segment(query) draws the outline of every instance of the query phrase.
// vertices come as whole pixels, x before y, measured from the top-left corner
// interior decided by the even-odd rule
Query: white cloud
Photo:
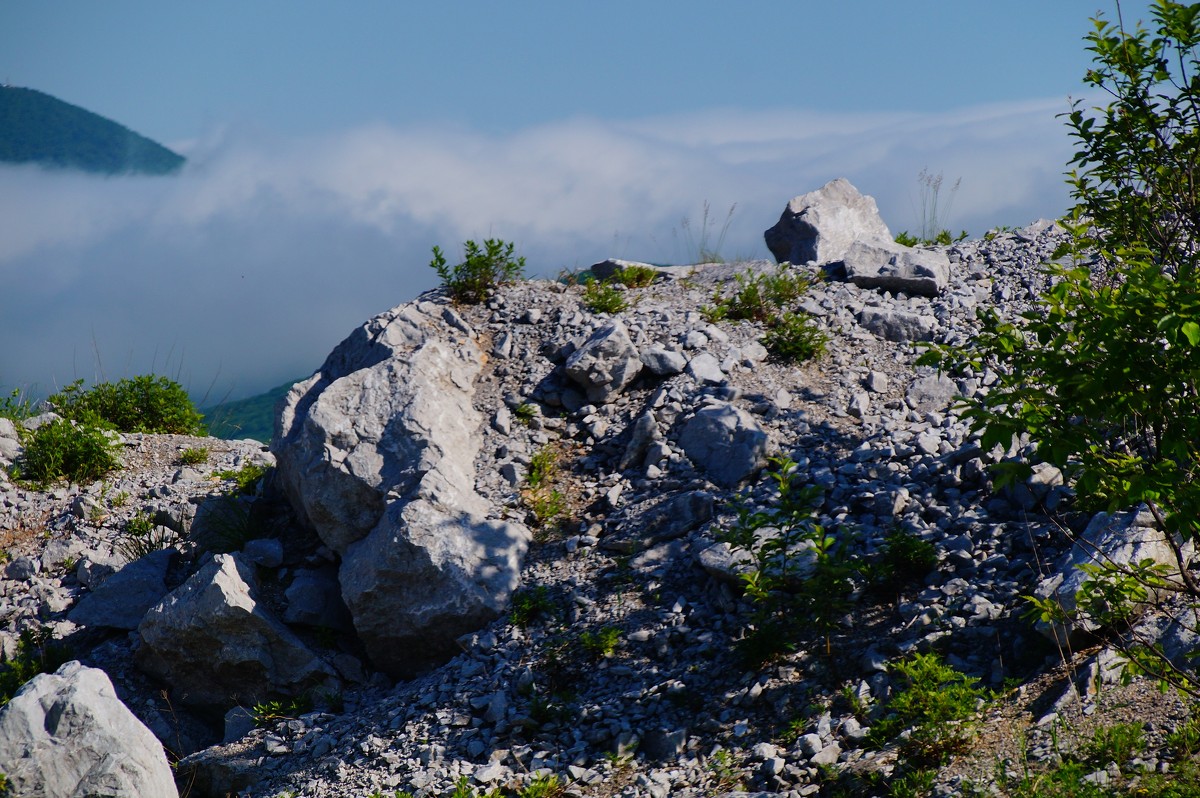
[[[1066,109],[1066,100],[975,107],[941,114],[833,114],[799,111],[745,113],[732,109],[618,122],[575,118],[496,138],[461,129],[371,127],[297,140],[226,131],[195,144],[187,170],[172,178],[102,178],[4,166],[0,197],[0,386],[56,387],[77,377],[113,379],[154,369],[176,376],[195,393],[244,395],[311,371],[335,343],[364,318],[435,284],[428,251],[435,242],[452,253],[463,238],[496,236],[515,241],[533,269],[549,275],[612,255],[658,261],[687,259],[680,220],[689,218],[696,239],[702,206],[710,203],[713,239],[731,205],[738,205],[725,242],[726,254],[766,256],[761,237],[791,197],[843,175],[874,197],[893,231],[919,226],[917,174],[924,168],[962,181],[948,225],[974,231],[1062,213],[1068,200],[1062,177],[1070,145],[1056,114]]]

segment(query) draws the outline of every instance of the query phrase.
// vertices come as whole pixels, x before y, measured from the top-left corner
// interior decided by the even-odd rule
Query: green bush
[[[95,481],[118,467],[118,444],[94,421],[89,424],[85,422],[77,422],[67,419],[57,419],[41,425],[31,432],[21,432],[23,452],[14,469],[16,477],[45,485],[64,478],[77,483]]]
[[[19,389],[15,389],[8,395],[0,399],[0,417],[10,419],[14,421],[21,421],[36,415],[34,404],[28,398],[23,396]]]
[[[825,352],[829,340],[827,335],[808,314],[801,312],[784,312],[773,319],[762,339],[762,343],[769,352],[780,360],[793,363],[807,361],[818,357]]]
[[[649,286],[656,280],[659,274],[658,270],[651,267],[639,265],[630,265],[619,268],[610,279],[614,282],[619,283],[628,288],[637,288]]]
[[[1200,417],[1195,401],[1200,392],[1200,193],[1196,192],[1195,166],[1200,144],[1200,24],[1200,6],[1164,1],[1152,6],[1153,32],[1140,26],[1131,32],[1097,17],[1087,40],[1095,62],[1085,81],[1113,99],[1104,108],[1092,109],[1077,102],[1066,118],[1077,147],[1069,177],[1075,205],[1066,221],[1070,241],[1054,257],[1071,256],[1069,264],[1051,263],[1044,267],[1052,286],[1035,309],[1010,322],[992,311],[984,315],[983,331],[962,349],[936,347],[922,360],[948,369],[992,370],[999,378],[987,395],[973,398],[964,414],[982,434],[982,447],[1010,446],[1015,436],[1028,435],[1041,459],[1059,466],[1073,484],[1084,509],[1124,509],[1144,502],[1161,526],[1180,539],[1194,539],[1200,531]],[[1137,598],[1120,590],[1137,587],[1137,573],[1099,585],[1120,605]],[[1200,597],[1200,586],[1184,567],[1172,569],[1175,588]],[[1006,463],[996,472],[999,485],[1028,475],[1029,463]],[[1153,667],[1153,655],[1137,664]],[[1170,667],[1154,671],[1170,679]]]
[[[795,641],[815,632],[825,636],[826,652],[831,651],[831,634],[851,606],[852,577],[857,569],[845,546],[814,521],[823,497],[819,487],[802,482],[795,463],[785,458],[772,458],[768,476],[775,481],[776,497],[766,506],[753,505],[746,497],[737,502],[737,520],[719,531],[719,538],[735,552],[745,552],[751,555],[753,570],[741,576],[746,592],[758,609],[738,648],[749,665],[758,666],[793,648]],[[774,530],[773,534],[763,535],[762,530]]]
[[[525,264],[524,257],[513,258],[514,244],[495,239],[485,239],[482,250],[474,240],[467,240],[464,245],[465,255],[464,262],[450,268],[439,246],[433,246],[433,259],[430,264],[440,277],[443,285],[455,301],[465,304],[479,304],[487,298],[488,293],[503,284],[512,282],[522,277]]]
[[[196,447],[194,448],[188,448],[182,451],[180,455],[180,464],[185,465],[197,465],[206,463],[208,461],[209,451],[207,447]]]
[[[880,746],[887,744],[907,730],[909,734],[901,746],[901,752],[907,760],[918,765],[940,764],[950,755],[964,749],[974,734],[974,719],[982,703],[990,699],[990,693],[977,685],[978,680],[947,666],[935,654],[917,654],[910,659],[893,664],[888,670],[898,679],[900,687],[887,702],[884,714],[871,725],[870,742]]]
[[[811,280],[806,274],[785,263],[780,263],[773,272],[750,273],[742,272],[735,276],[737,288],[730,297],[718,291],[713,295],[713,305],[702,307],[702,312],[710,321],[731,320],[748,320],[760,322],[769,322],[790,305],[802,298],[811,285]]]
[[[610,281],[600,281],[593,278],[588,278],[585,283],[583,294],[583,303],[588,310],[593,313],[606,313],[610,314],[622,312],[629,307],[629,303],[625,296],[624,292],[618,289]]]
[[[509,619],[512,624],[521,628],[526,628],[535,620],[552,616],[557,609],[550,595],[549,590],[545,585],[537,585],[532,587],[519,589],[513,594]]]
[[[129,560],[134,561],[151,553],[167,547],[177,537],[174,532],[155,523],[154,519],[146,513],[138,513],[127,520],[117,542],[116,549]]]
[[[113,383],[101,382],[84,391],[80,379],[46,400],[60,416],[75,420],[98,419],[123,432],[156,433],[195,435],[205,434],[202,415],[197,411],[187,394],[179,384],[165,377],[149,375],[143,375]]]

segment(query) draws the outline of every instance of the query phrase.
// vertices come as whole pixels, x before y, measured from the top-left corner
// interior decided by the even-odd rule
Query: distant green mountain
[[[215,437],[227,439],[240,439],[249,438],[269,443],[273,433],[275,405],[292,387],[294,381],[274,388],[262,394],[245,399],[224,403],[199,410],[204,415],[209,434]]]
[[[182,156],[106,118],[35,90],[4,85],[0,87],[0,162],[29,163],[108,174],[133,173],[160,175],[177,171],[185,161]]]

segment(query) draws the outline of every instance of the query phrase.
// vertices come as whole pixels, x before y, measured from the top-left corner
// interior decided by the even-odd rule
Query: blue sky
[[[1094,0],[764,2],[428,3],[386,2],[6,2],[0,6],[0,80],[41,90],[120,122],[189,156],[189,167],[177,178],[94,178],[6,166],[0,172],[0,385],[53,389],[77,377],[114,379],[153,369],[174,375],[199,397],[242,396],[312,371],[331,347],[363,319],[435,285],[428,248],[492,234],[516,241],[534,271],[549,275],[610,256],[684,263],[706,202],[717,226],[733,207],[725,255],[766,257],[761,238],[791,197],[843,175],[876,199],[892,231],[918,229],[922,169],[960,183],[943,221],[971,233],[1060,214],[1069,202],[1062,175],[1072,147],[1060,120],[1090,61],[1082,40],[1096,11],[1115,17],[1115,3]],[[1121,3],[1126,22],[1146,17],[1149,1]]]

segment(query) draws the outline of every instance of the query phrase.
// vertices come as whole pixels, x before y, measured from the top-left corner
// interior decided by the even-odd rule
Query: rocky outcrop
[[[0,710],[0,771],[7,776],[7,783],[13,795],[52,798],[75,798],[79,796],[111,796],[115,798],[177,798],[178,792],[162,745],[119,699],[105,672],[71,661],[52,674],[41,674],[29,682]]]
[[[475,491],[474,460],[480,446],[481,414],[473,407],[474,383],[486,358],[466,322],[448,305],[425,301],[399,307],[371,320],[337,347],[314,377],[295,386],[282,405],[274,449],[279,462],[280,481],[292,503],[328,546],[343,556],[338,577],[355,626],[374,663],[393,674],[411,673],[446,658],[455,638],[499,615],[516,585],[530,535],[520,524],[488,518],[492,507]]]
[[[880,216],[874,199],[863,195],[846,179],[838,178],[815,191],[795,197],[788,204],[777,223],[764,232],[766,244],[778,262],[789,262],[795,264],[836,262],[843,260],[856,242],[879,244],[894,244],[892,235]]]
[[[146,614],[137,629],[142,644],[136,653],[140,667],[168,682],[180,700],[191,705],[230,707],[236,704],[250,707],[274,695],[297,695],[332,676],[332,672],[286,627],[266,610],[258,598],[253,571],[236,555],[226,554],[217,556]]]

